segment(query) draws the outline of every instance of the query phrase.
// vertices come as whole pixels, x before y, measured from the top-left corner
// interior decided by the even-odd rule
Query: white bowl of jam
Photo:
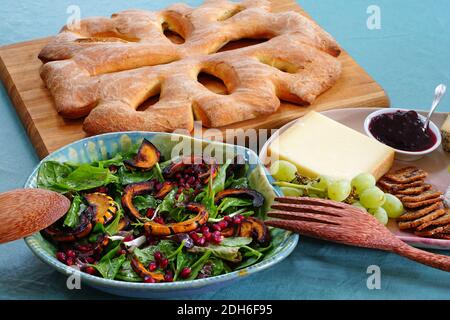
[[[396,150],[396,159],[404,161],[414,161],[418,160],[437,149],[440,145],[442,140],[439,128],[431,121],[427,130],[425,132],[423,129],[426,117],[413,110],[388,108],[379,110],[372,113],[365,119],[364,127],[366,134],[391,147]]]

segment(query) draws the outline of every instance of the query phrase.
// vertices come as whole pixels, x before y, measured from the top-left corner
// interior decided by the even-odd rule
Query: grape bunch
[[[347,202],[371,214],[380,222],[385,225],[388,223],[389,218],[395,219],[399,217],[403,214],[404,210],[402,202],[392,194],[384,193],[381,189],[376,186],[376,180],[374,176],[368,173],[361,173],[350,181],[343,179],[335,179],[325,176],[320,176],[316,179],[311,179],[309,183],[305,184],[298,184],[298,175],[296,166],[287,161],[280,160],[273,163],[270,168],[271,175],[279,182],[274,183],[278,185],[285,196],[307,196],[328,199],[340,202]]]

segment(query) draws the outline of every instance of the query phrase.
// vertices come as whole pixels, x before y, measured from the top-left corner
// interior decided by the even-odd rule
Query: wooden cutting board
[[[69,143],[86,136],[82,129],[82,120],[67,120],[58,115],[55,109],[52,97],[39,76],[39,69],[42,64],[37,57],[39,52],[51,38],[44,38],[0,47],[0,76],[15,107],[38,154],[42,158],[51,152]],[[317,99],[313,106],[301,107],[288,103],[283,103],[279,110],[272,115],[238,123],[219,129],[269,129],[278,128],[312,110],[322,111],[332,109],[362,107],[389,107],[389,100],[384,90],[344,51],[340,57],[343,67],[343,72],[342,76],[336,85]],[[301,8],[293,0],[273,0],[273,11],[278,12],[291,10],[303,12]],[[219,92],[223,90],[223,86],[212,79],[204,78],[201,82],[212,90]],[[230,44],[230,46],[238,47],[248,44],[244,42]]]

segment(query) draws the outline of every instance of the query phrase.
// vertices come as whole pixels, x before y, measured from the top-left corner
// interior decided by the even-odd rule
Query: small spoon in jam
[[[428,129],[431,117],[439,104],[446,91],[446,86],[443,84],[441,84],[436,87],[435,92],[434,100],[433,101],[432,106],[425,122],[423,129],[423,130],[425,133]]]

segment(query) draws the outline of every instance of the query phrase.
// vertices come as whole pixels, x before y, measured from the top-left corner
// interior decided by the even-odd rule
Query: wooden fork
[[[412,247],[399,239],[371,215],[362,210],[350,205],[333,201],[313,198],[280,197],[275,199],[278,203],[272,205],[273,210],[268,213],[269,217],[278,219],[266,221],[267,225],[292,231],[307,236],[343,244],[392,252],[423,264],[449,272],[450,268],[450,256],[438,255]]]

